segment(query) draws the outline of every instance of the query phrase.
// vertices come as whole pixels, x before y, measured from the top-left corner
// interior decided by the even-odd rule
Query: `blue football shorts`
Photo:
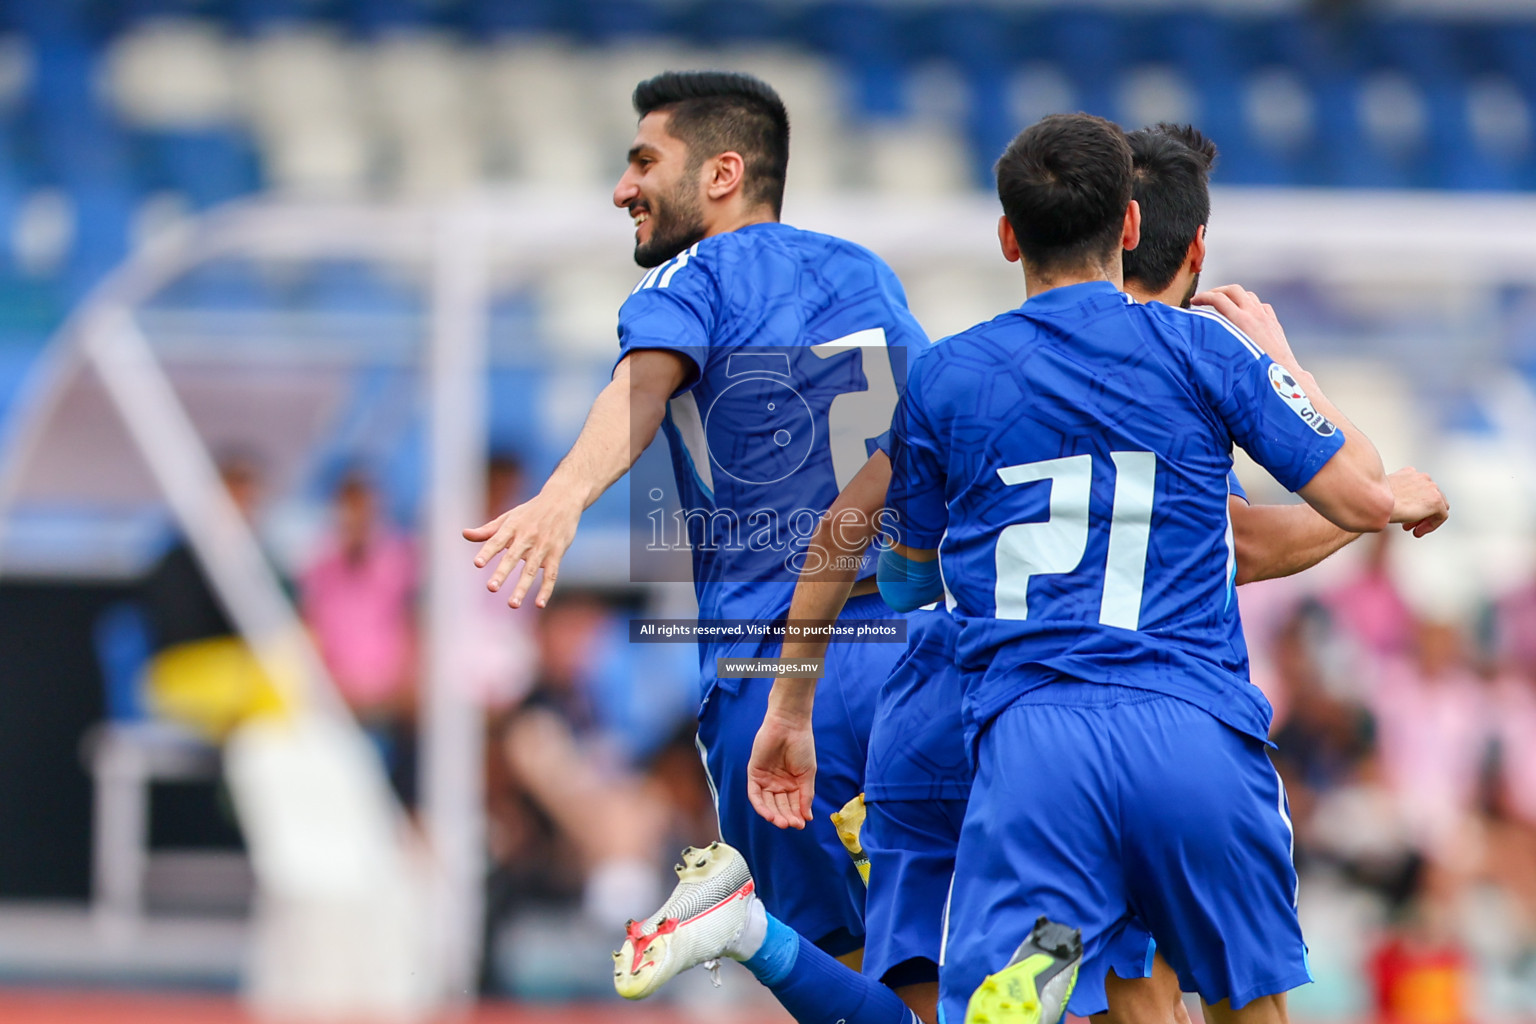
[[[1297,915],[1291,827],[1284,791],[1262,741],[1238,732],[1192,704],[1154,692],[1104,684],[1059,682],[1031,691],[983,726],[977,740],[977,773],[957,852],[940,981],[945,1020],[962,1021],[968,998],[986,976],[1002,968],[1040,915],[1081,928],[1086,954],[1069,1008],[1082,1017],[1107,1010],[1103,981],[1109,968],[1123,977],[1146,976],[1153,949],[1138,970],[1135,955],[1142,923],[1187,990],[1240,1008],[1259,996],[1287,991],[1311,980]]]
[[[777,657],[777,644],[715,646],[705,653],[706,695],[699,713],[698,741],[718,811],[721,839],[741,851],[752,871],[759,896],[768,912],[832,955],[842,955],[864,946],[865,886],[831,822],[830,815],[863,791],[870,730],[879,689],[906,648],[906,643],[830,643],[823,677],[818,684],[813,716],[818,770],[812,820],[804,830],[779,829],[759,815],[748,799],[747,770],[753,742],[764,717],[771,684],[769,679],[713,680],[714,657]],[[849,599],[840,619],[902,619],[875,593]]]
[[[880,691],[870,738],[865,784],[866,820],[861,838],[870,866],[866,913],[868,930],[863,972],[894,987],[937,980],[944,908],[955,863],[955,854],[972,778],[961,722],[961,679],[955,664],[955,643],[959,628],[953,617],[941,609],[913,612],[909,619],[908,646]]]

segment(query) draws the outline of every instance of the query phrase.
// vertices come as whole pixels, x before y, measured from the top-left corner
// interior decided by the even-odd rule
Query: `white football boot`
[[[735,955],[733,945],[740,938],[749,921],[752,904],[756,901],[754,881],[740,852],[721,841],[702,849],[687,848],[675,869],[680,881],[657,913],[643,922],[629,921],[622,949],[613,954],[615,964],[614,981],[617,992],[626,999],[643,999],[680,972],[701,964],[712,967],[721,957]]]

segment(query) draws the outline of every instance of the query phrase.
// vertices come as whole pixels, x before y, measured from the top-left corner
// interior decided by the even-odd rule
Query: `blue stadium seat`
[[[802,28],[812,45],[843,65],[852,87],[853,107],[858,114],[871,118],[898,118],[909,112],[904,83],[905,59],[895,17],[888,7],[858,0],[839,0],[807,10]]]
[[[0,421],[4,418],[10,406],[20,391],[47,337],[47,333],[18,331],[13,329],[0,331]],[[0,290],[0,302],[8,297]]]
[[[36,40],[83,39],[95,28],[94,14],[99,7],[90,0],[12,0],[2,8],[5,22]]]
[[[765,43],[780,39],[789,32],[783,8],[762,0],[737,0],[729,4],[704,3],[687,10],[685,17],[679,19],[679,25],[695,42],[715,46],[748,43]]]
[[[108,606],[97,616],[92,629],[92,638],[104,686],[107,716],[110,721],[118,723],[141,721],[147,717],[140,676],[152,653],[151,629],[147,615],[137,603],[124,602]]]
[[[950,8],[928,9],[907,28],[929,44],[922,56],[946,60],[959,74],[967,87],[969,105],[964,133],[971,149],[974,183],[981,188],[991,188],[993,163],[1022,125],[1013,124],[1007,89],[1015,54],[1015,25],[995,8],[966,4]]]
[[[127,256],[138,197],[124,180],[83,185],[69,190],[75,210],[74,244],[63,274],[63,285],[74,295],[81,296]]]
[[[1220,152],[1217,179],[1225,184],[1275,184],[1274,161],[1255,143],[1244,111],[1244,89],[1249,68],[1232,19],[1204,11],[1173,11],[1153,22],[1148,32],[1159,42],[1153,57],[1166,61],[1179,70],[1195,92],[1198,106],[1195,124],[1217,143]]]
[[[446,17],[447,5],[438,0],[348,0],[346,10],[354,30],[365,37],[402,29],[424,28]]]
[[[471,33],[493,37],[506,34],[543,34],[566,29],[568,20],[568,5],[558,0],[468,0],[470,5],[463,18]]]
[[[1050,52],[1072,79],[1083,111],[1112,119],[1116,115],[1118,83],[1126,62],[1126,51],[1119,21],[1109,12],[1096,9],[1054,9],[1043,17],[1042,30],[1050,42]]]
[[[589,0],[585,3],[571,6],[569,14],[572,28],[586,41],[601,45],[637,37],[664,35],[672,27],[664,13],[657,5],[631,0]]]
[[[1372,65],[1396,68],[1421,80],[1451,80],[1461,75],[1454,38],[1444,23],[1409,17],[1390,17],[1375,23],[1369,32],[1359,34],[1355,39],[1364,48],[1363,59]]]
[[[1334,72],[1314,81],[1314,106],[1317,128],[1315,142],[1302,167],[1301,184],[1326,186],[1387,188],[1407,184],[1382,153],[1368,143],[1362,128],[1359,110],[1361,82],[1354,74]]]
[[[255,31],[276,25],[317,20],[331,13],[333,6],[332,0],[230,0],[230,16],[232,24],[238,29],[244,31]]]
[[[422,298],[419,293],[385,278],[372,266],[362,261],[332,260],[312,265],[302,291],[301,303],[306,307],[327,312],[407,316],[419,315],[422,311]]]
[[[1449,80],[1437,83],[1425,92],[1429,121],[1428,142],[1418,183],[1424,187],[1483,191],[1516,188],[1517,179],[1512,164],[1478,144],[1468,120],[1469,100],[1466,84],[1463,80]]]
[[[154,133],[145,136],[144,141],[153,154],[155,183],[185,194],[196,208],[203,209],[255,191],[260,185],[258,160],[250,138],[244,133],[233,128],[198,131]]]
[[[282,295],[265,280],[249,262],[241,260],[223,260],[199,266],[175,281],[152,300],[152,305],[161,308],[183,308],[209,310],[249,311],[268,311],[283,306]]]

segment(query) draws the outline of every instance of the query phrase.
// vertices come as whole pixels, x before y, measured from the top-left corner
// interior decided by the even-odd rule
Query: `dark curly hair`
[[[1209,177],[1217,156],[1216,144],[1193,126],[1163,123],[1128,134],[1133,158],[1133,196],[1142,209],[1141,243],[1122,257],[1125,280],[1138,282],[1147,292],[1162,292],[1174,280],[1200,227],[1208,223],[1210,214]]]
[[[1131,198],[1131,152],[1122,129],[1105,119],[1081,113],[1049,115],[1023,131],[1012,141],[996,165],[998,195],[1026,262],[1034,269],[1048,271],[1075,269],[1107,262],[1117,253],[1126,210]]]
[[[639,83],[633,93],[633,106],[641,118],[656,111],[669,113],[668,133],[687,144],[693,167],[722,152],[736,151],[745,162],[744,194],[751,203],[771,206],[776,218],[781,213],[789,153],[789,120],[783,101],[769,85],[750,75],[721,71],[668,71]]]

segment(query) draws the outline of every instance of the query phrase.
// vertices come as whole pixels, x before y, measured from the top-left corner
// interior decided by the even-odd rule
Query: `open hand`
[[[1272,307],[1261,301],[1256,294],[1235,284],[1222,286],[1199,293],[1191,299],[1191,304],[1206,307],[1221,314],[1282,366],[1294,371],[1298,366],[1283,329]]]
[[[812,818],[816,762],[813,732],[808,718],[777,716],[770,710],[755,738],[748,766],[748,796],[755,810],[764,818],[778,827],[802,829]]]
[[[498,592],[520,562],[524,566],[507,603],[514,608],[519,608],[541,569],[544,578],[534,603],[541,608],[546,606],[557,579],[560,561],[574,539],[582,510],[581,502],[542,492],[533,498],[513,508],[482,526],[464,529],[463,536],[468,540],[483,543],[475,557],[475,565],[483,569],[500,551],[503,555],[487,584],[489,591]]]

